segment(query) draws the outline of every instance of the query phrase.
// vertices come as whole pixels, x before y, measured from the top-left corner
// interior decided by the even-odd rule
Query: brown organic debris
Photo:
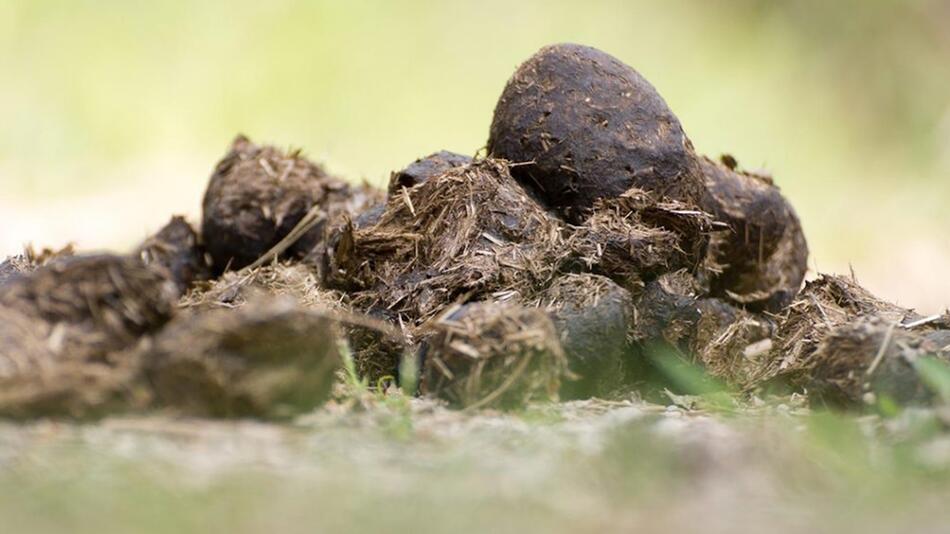
[[[396,376],[401,358],[408,348],[407,336],[386,317],[369,316],[353,311],[344,292],[325,288],[314,268],[305,263],[281,262],[239,272],[226,272],[216,280],[199,285],[183,298],[180,305],[185,308],[201,310],[226,308],[230,309],[243,308],[249,301],[269,296],[279,296],[292,299],[299,305],[314,312],[319,313],[338,324],[348,342],[359,375],[374,384],[384,376]]]
[[[774,320],[767,315],[755,313],[732,305],[728,302],[713,298],[707,298],[697,301],[698,319],[690,345],[691,352],[709,374],[741,388],[751,383],[756,369],[760,369],[771,358],[775,325]]]
[[[701,203],[701,207],[729,228],[714,234],[710,254],[710,262],[720,267],[722,271],[712,277],[712,294],[751,308],[776,312],[788,305],[799,291],[807,269],[808,248],[796,213],[771,180],[759,175],[735,171],[726,166],[705,158],[701,162],[705,177],[706,193]]]
[[[563,383],[561,390],[563,398],[588,398],[592,396],[607,396],[616,392],[622,385],[624,374],[624,363],[629,351],[627,331],[633,319],[633,303],[631,293],[608,278],[591,274],[567,274],[560,277],[540,297],[539,306],[551,317],[568,361],[570,370],[577,378]]]
[[[561,224],[533,201],[511,177],[506,162],[488,159],[455,168],[388,199],[385,211],[377,223],[363,228],[348,225],[334,238],[329,275],[332,286],[348,291],[356,308],[364,311],[381,310],[410,326],[418,326],[460,299],[466,301],[488,298],[531,298],[550,283],[567,253],[563,241]]]
[[[133,254],[141,259],[144,264],[156,270],[166,278],[174,282],[179,294],[183,294],[196,282],[207,280],[211,277],[211,267],[203,249],[200,245],[198,236],[192,227],[183,217],[175,216],[161,230],[141,244]]]
[[[200,283],[180,300],[180,306],[186,308],[239,308],[246,304],[248,300],[260,295],[286,296],[293,299],[303,307],[330,310],[342,309],[344,296],[341,292],[325,288],[313,268],[304,263],[276,262],[253,269],[226,272],[217,279]]]
[[[297,305],[292,299],[276,299],[270,298],[252,302],[237,310],[223,309],[182,314],[159,334],[143,356],[148,380],[154,391],[156,403],[184,414],[219,417],[240,417],[287,418],[313,409],[328,398],[333,380],[341,362],[339,353],[337,332],[332,321],[322,314],[315,313]]]
[[[309,213],[313,213],[311,227],[294,243],[288,247],[287,256],[303,257],[322,243],[326,230],[344,214],[354,214],[379,198],[379,193],[367,186],[355,187],[326,173],[322,168],[303,157],[299,151],[286,152],[271,146],[257,146],[243,136],[238,136],[232,144],[230,151],[216,166],[204,197],[201,231],[203,241],[211,257],[215,272],[220,273],[228,268],[237,270],[252,263],[281,241]]]
[[[26,246],[22,253],[8,258],[0,263],[0,286],[20,275],[27,274],[40,267],[58,259],[68,257],[74,255],[74,250],[72,245],[68,245],[60,250],[54,250],[47,248],[37,251],[31,246]]]
[[[696,323],[700,318],[698,301],[700,297],[698,285],[695,278],[686,270],[680,270],[662,275],[645,286],[642,291],[637,293],[634,318],[631,324],[631,338],[641,344],[657,341],[664,341],[677,346],[687,346],[692,338]]]
[[[838,404],[853,405],[866,401],[866,394],[886,394],[905,402],[921,400],[924,388],[912,368],[915,359],[924,354],[938,354],[942,347],[926,338],[928,334],[944,327],[945,317],[935,321],[922,321],[918,314],[877,298],[853,281],[843,277],[825,275],[809,283],[781,319],[774,340],[774,346],[767,363],[749,379],[750,385],[770,383],[808,390],[814,397]]]
[[[454,168],[466,165],[474,161],[471,157],[443,150],[419,159],[400,171],[392,173],[388,187],[389,195],[393,196],[401,194],[403,188],[407,189],[440,175]]]
[[[132,404],[131,382],[138,369],[136,358],[123,351],[134,346],[142,336],[159,330],[172,315],[175,290],[167,280],[135,258],[106,255],[68,257],[42,267],[3,286],[0,292],[0,414],[15,417],[58,415],[81,417],[95,415],[117,403]]]
[[[567,361],[553,324],[544,311],[509,303],[479,302],[451,308],[431,325],[431,335],[424,344],[421,392],[444,399],[454,406],[471,409],[488,407],[515,408],[533,401],[549,401],[557,398],[561,382],[567,375]]]
[[[633,187],[695,206],[702,194],[703,184],[695,153],[678,120],[652,85],[633,69],[611,56],[594,48],[573,44],[558,44],[543,48],[521,65],[509,81],[496,105],[488,142],[489,155],[521,164],[512,170],[515,177],[571,222],[581,222],[598,199],[616,197]]]
[[[568,244],[577,263],[582,264],[584,268],[609,277],[631,290],[636,290],[645,282],[664,274],[682,269],[696,271],[705,257],[711,223],[709,216],[696,208],[679,202],[666,200],[638,189],[631,189],[616,198],[597,201],[591,216],[573,232]]]

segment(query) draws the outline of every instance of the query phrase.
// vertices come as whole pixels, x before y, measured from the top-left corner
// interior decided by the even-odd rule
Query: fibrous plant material
[[[38,252],[31,246],[27,246],[21,254],[9,257],[0,264],[0,286],[13,279],[21,275],[29,273],[39,267],[61,258],[72,256],[74,252],[72,245],[68,245],[60,250],[53,250],[45,248]]]
[[[530,198],[511,176],[505,162],[488,159],[452,169],[389,198],[385,211],[377,223],[363,228],[347,225],[331,241],[332,252],[328,278],[331,286],[348,291],[356,309],[366,312],[379,310],[410,327],[420,325],[457,301],[488,299],[529,299],[549,285],[568,252],[564,245],[561,224]]]
[[[423,393],[446,400],[453,406],[472,409],[485,407],[516,408],[533,401],[557,400],[558,391],[567,372],[567,359],[559,342],[554,325],[544,311],[511,303],[478,302],[450,308],[430,326],[432,331],[422,350],[423,373],[420,386]]]
[[[833,329],[819,344],[812,358],[814,363],[806,386],[813,399],[841,405],[853,405],[861,403],[872,403],[882,396],[901,404],[911,404],[927,402],[934,398],[934,391],[923,382],[915,366],[919,358],[940,355],[940,348],[918,332],[902,328],[898,325],[881,318],[872,316],[857,319]]]
[[[404,330],[383,310],[373,310],[360,321],[345,321],[343,327],[357,374],[372,387],[379,385],[385,378],[397,382],[400,377],[400,367],[410,350],[412,334]]]
[[[222,273],[226,268],[239,269],[254,262],[276,245],[312,210],[318,210],[313,217],[313,226],[288,248],[286,255],[300,257],[306,255],[323,241],[325,230],[343,214],[354,214],[378,198],[380,193],[367,186],[354,188],[344,181],[328,175],[322,168],[303,157],[299,151],[286,152],[270,146],[257,146],[243,136],[238,136],[232,144],[230,151],[218,164],[211,178],[204,198],[201,231],[202,239],[211,257],[215,272]]]
[[[439,175],[453,168],[464,166],[473,161],[471,157],[443,150],[419,159],[400,171],[392,173],[388,187],[389,195],[399,195],[403,188],[410,188]]]
[[[836,276],[824,275],[808,283],[780,320],[772,351],[764,366],[751,377],[750,384],[780,385],[809,391],[813,399],[848,405],[858,404],[868,399],[867,394],[885,394],[899,401],[912,401],[921,399],[923,386],[910,367],[920,355],[940,353],[941,347],[926,335],[943,327],[945,319],[938,321],[923,320],[914,312],[876,298],[852,280]]]
[[[638,290],[643,283],[663,274],[683,269],[697,271],[706,254],[711,221],[706,213],[679,202],[666,200],[634,187],[615,198],[598,200],[590,217],[574,230],[567,243],[575,262],[582,264],[583,268],[610,277],[629,290]]]
[[[100,353],[93,359],[80,348],[75,354],[64,354],[58,338],[64,330],[14,309],[0,307],[0,418],[25,419],[44,417],[62,417],[76,419],[88,419],[121,412],[147,405],[149,393],[138,383],[140,361],[132,352]]]
[[[291,298],[305,308],[332,310],[342,309],[344,296],[341,292],[327,289],[322,284],[316,272],[307,264],[284,261],[271,263],[257,268],[239,272],[226,272],[219,278],[199,283],[180,300],[180,307],[209,309],[222,308],[239,308],[245,305],[249,299],[262,295],[281,296]]]
[[[774,319],[764,314],[751,312],[716,298],[704,298],[697,301],[698,316],[689,346],[690,352],[698,363],[702,365],[707,373],[739,389],[747,388],[752,382],[752,378],[770,357],[773,344],[772,337],[775,330]]]
[[[184,294],[195,282],[207,280],[211,277],[210,263],[199,243],[198,235],[184,217],[174,216],[162,229],[139,246],[133,255],[140,258],[145,265],[157,270],[164,276],[174,282],[180,294]]]
[[[538,196],[572,222],[580,222],[598,199],[615,197],[634,187],[665,197],[694,205],[700,200],[703,188],[701,173],[693,148],[678,120],[652,85],[633,69],[611,56],[593,48],[572,44],[558,44],[543,48],[519,67],[505,88],[496,106],[488,142],[489,155],[517,163],[512,172],[519,181],[536,192]]]
[[[738,172],[727,166],[705,158],[701,161],[707,189],[700,206],[719,221],[728,225],[728,229],[714,234],[710,253],[712,262],[721,267],[721,272],[711,278],[711,291],[713,295],[729,299],[752,309],[776,312],[788,305],[799,291],[807,269],[808,248],[799,220],[794,210],[769,178],[751,173]]]
[[[0,291],[0,306],[18,311],[48,324],[57,331],[51,343],[64,358],[87,359],[128,346],[142,335],[153,331],[162,326],[171,316],[175,295],[174,289],[169,281],[134,258],[109,255],[95,255],[66,258],[38,269],[29,275],[5,285]]]
[[[569,364],[569,369],[576,379],[563,381],[560,395],[565,398],[587,398],[593,396],[606,396],[616,392],[623,382],[624,372],[624,361],[629,349],[627,330],[633,319],[633,301],[631,293],[606,277],[589,274],[567,274],[560,277],[540,297],[539,306],[551,317]]]
[[[326,317],[301,307],[289,299],[264,299],[235,310],[216,310],[184,314],[169,324],[155,339],[153,345],[143,354],[148,381],[153,389],[157,405],[171,408],[180,413],[219,417],[255,417],[283,419],[308,411],[321,404],[328,398],[333,381],[341,362],[335,325]]]
[[[137,360],[126,351],[137,343],[140,336],[156,331],[167,322],[172,313],[175,292],[170,282],[135,258],[106,255],[64,258],[11,281],[0,289],[0,395],[0,414],[17,417],[56,415],[78,417],[96,415],[112,405],[131,403],[131,379],[137,374]]]

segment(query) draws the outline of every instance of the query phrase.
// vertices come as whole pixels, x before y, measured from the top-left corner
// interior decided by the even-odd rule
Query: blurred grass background
[[[845,272],[852,266],[859,280],[886,297],[933,312],[950,304],[950,219],[946,207],[950,189],[950,2],[935,0],[860,0],[773,2],[762,0],[639,2],[498,1],[253,1],[7,0],[0,3],[0,214],[0,253],[15,253],[23,243],[54,247],[73,240],[85,248],[128,247],[177,212],[197,216],[205,180],[235,133],[244,132],[257,140],[298,147],[346,177],[383,184],[390,171],[439,148],[472,154],[484,145],[495,101],[515,66],[545,44],[570,40],[599,47],[629,63],[653,82],[680,118],[699,151],[712,155],[729,151],[747,168],[768,168],[799,210],[811,245],[813,270]]]

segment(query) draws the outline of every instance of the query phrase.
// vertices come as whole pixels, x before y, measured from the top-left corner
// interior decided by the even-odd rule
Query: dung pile
[[[875,298],[851,280],[825,275],[801,290],[809,253],[797,214],[769,176],[740,169],[732,156],[717,162],[696,154],[679,121],[653,87],[632,68],[596,49],[563,43],[543,48],[518,68],[497,102],[483,159],[444,151],[433,153],[392,174],[386,192],[337,180],[299,154],[237,138],[212,173],[204,198],[200,232],[178,216],[127,256],[71,256],[71,251],[21,255],[0,264],[0,415],[22,418],[49,415],[84,417],[124,410],[158,409],[197,416],[291,418],[324,402],[345,357],[372,388],[385,377],[399,377],[405,355],[420,365],[420,391],[461,408],[518,408],[528,402],[631,394],[636,386],[653,390],[650,351],[660,347],[746,393],[807,392],[814,401],[852,407],[886,397],[899,402],[931,402],[933,395],[920,371],[926,357],[950,358],[950,317],[925,317]]]

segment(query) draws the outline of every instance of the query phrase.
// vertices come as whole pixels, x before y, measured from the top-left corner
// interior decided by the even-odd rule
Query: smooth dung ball
[[[706,192],[700,205],[718,221],[726,224],[728,228],[713,235],[710,248],[710,260],[722,271],[713,276],[711,282],[711,293],[715,296],[723,297],[754,310],[777,312],[789,304],[798,293],[807,270],[808,248],[800,222],[793,208],[770,179],[753,174],[737,172],[723,164],[704,158],[702,162]]]
[[[680,201],[695,203],[702,194],[703,185],[694,150],[679,121],[653,86],[632,68],[613,57],[594,48],[573,44],[558,44],[543,48],[519,67],[505,88],[496,106],[488,140],[488,150],[491,156],[514,162],[512,173],[523,184],[572,222],[581,220],[597,199],[618,196],[633,186]]]

